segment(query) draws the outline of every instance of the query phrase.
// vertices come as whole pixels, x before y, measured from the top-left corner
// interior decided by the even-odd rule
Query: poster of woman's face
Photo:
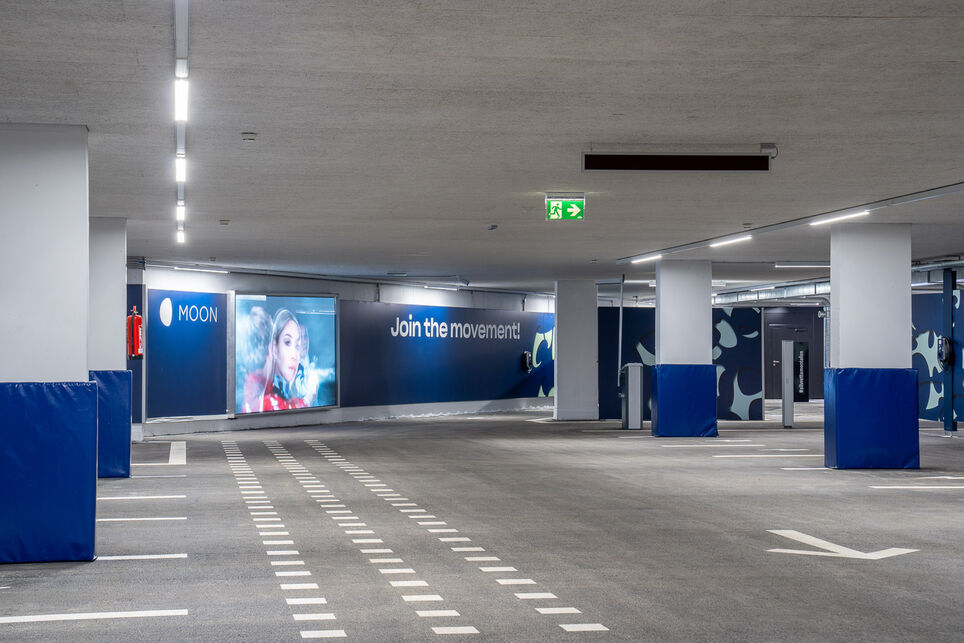
[[[238,294],[235,298],[235,356],[236,360],[235,409],[237,413],[252,413],[332,406],[337,404],[337,343],[336,302],[335,297],[254,295]]]

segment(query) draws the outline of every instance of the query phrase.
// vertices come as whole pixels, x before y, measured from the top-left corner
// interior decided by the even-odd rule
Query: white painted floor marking
[[[807,458],[824,457],[824,454],[789,454],[785,455],[779,454],[745,454],[735,455],[727,454],[725,455],[713,455],[712,458]]]
[[[409,515],[408,518],[413,519],[421,520],[424,519],[432,518],[436,518],[437,517],[435,515],[427,514],[424,515]]]
[[[258,517],[256,518],[252,518],[252,521],[257,522],[279,522],[281,521],[280,517]]]
[[[662,448],[728,448],[759,447],[766,446],[762,444],[710,444],[664,444],[659,446]]]
[[[353,512],[350,510],[327,510],[326,513],[329,514],[349,514]]]
[[[797,452],[808,451],[811,449],[803,448],[769,448],[761,450],[765,451],[786,452]],[[755,446],[753,445],[739,445],[742,446]]]
[[[394,502],[390,504],[395,507],[416,507],[418,503],[408,502]]]
[[[428,582],[421,580],[404,580],[402,581],[390,581],[391,586],[396,587],[428,587]]]
[[[467,547],[458,547],[451,547],[452,552],[482,552],[486,550],[482,547],[474,546]]]
[[[405,561],[401,558],[370,558],[369,562],[374,564],[376,563],[391,564],[402,563]]]
[[[599,623],[587,623],[585,624],[560,624],[561,628],[568,632],[577,632],[600,631],[608,631],[610,629]]]
[[[292,614],[295,621],[315,621],[336,620],[334,613],[304,613],[302,614]]]
[[[440,537],[439,540],[441,542],[470,542],[472,538],[466,537]]]
[[[345,527],[367,527],[367,524],[363,522],[340,522],[338,526]]]
[[[332,503],[319,503],[321,507],[339,508],[343,508],[347,505],[344,504]]]
[[[327,638],[343,638],[347,637],[345,630],[316,630],[314,631],[300,631],[302,639]]]
[[[555,599],[558,597],[552,593],[546,592],[524,592],[522,593],[515,593],[515,595],[518,599],[525,600],[532,600]]]
[[[530,579],[522,578],[512,578],[510,579],[497,579],[497,582],[502,585],[524,585],[537,584],[534,580]]]
[[[278,512],[274,511],[251,511],[248,513],[252,516],[276,516]]]
[[[280,586],[281,589],[287,591],[299,590],[312,589],[318,589],[318,585],[315,583],[282,583]]]
[[[403,513],[425,513],[426,510],[422,509],[400,509],[399,511]]]
[[[350,515],[347,516],[343,515],[338,516],[330,516],[331,519],[335,521],[352,521],[359,520],[358,516]],[[338,523],[341,524],[341,522]]]
[[[299,550],[269,550],[265,553],[270,556],[280,556],[299,555]]]
[[[955,490],[964,489],[964,485],[876,485],[869,488],[878,489],[889,489],[912,490]]]
[[[274,531],[268,532],[263,531],[259,532],[259,536],[286,536],[291,534],[286,531]]]
[[[380,568],[378,571],[382,574],[414,574],[415,570],[411,568]]]
[[[458,529],[452,528],[430,528],[426,530],[429,533],[458,533]]]
[[[147,500],[170,499],[185,499],[187,495],[159,495],[155,496],[122,496],[102,497],[98,497],[97,500],[102,500],[106,501],[111,500]]]
[[[290,545],[294,544],[294,540],[265,540],[261,543],[267,546]]]
[[[833,470],[826,467],[781,467],[781,470],[788,471],[815,471],[819,470],[828,471]]]
[[[302,561],[270,561],[271,566],[304,566],[306,562]]]
[[[402,595],[403,600],[406,602],[424,602],[443,601],[443,599],[440,595],[434,594],[419,594],[417,595]]]
[[[306,597],[302,598],[287,598],[285,602],[289,605],[312,605],[327,604],[326,598],[320,597]]]
[[[383,539],[373,538],[368,539],[352,539],[353,544],[378,544],[383,543]]]
[[[432,629],[435,633],[440,635],[459,634],[478,634],[479,632],[474,626],[445,626],[443,627],[432,627]]]
[[[148,463],[144,463],[132,462],[131,465],[136,466],[170,466],[171,464],[170,462]]]
[[[542,607],[535,608],[537,612],[544,615],[561,614],[578,614],[582,612],[574,607]]]
[[[836,557],[869,560],[876,560],[919,551],[918,549],[890,548],[872,552],[862,552],[835,544],[803,533],[795,530],[768,530],[768,532],[825,550],[823,551],[782,549],[769,549],[768,552],[806,555]]]
[[[148,478],[185,478],[188,476],[185,474],[172,474],[168,475],[132,475],[131,478],[143,479]]]
[[[469,562],[487,562],[500,561],[500,557],[490,556],[468,556],[464,559]]]
[[[276,577],[300,577],[311,576],[311,572],[307,570],[299,570],[297,571],[275,571]]]
[[[113,522],[136,521],[175,521],[186,520],[186,517],[148,517],[138,518],[130,517],[128,518],[99,518],[95,520],[98,522]]]
[[[379,554],[394,553],[392,549],[382,548],[378,548],[374,549],[360,549],[360,552],[364,554]]]
[[[956,480],[960,480],[964,479],[964,476],[948,475],[938,475],[936,476],[920,476],[919,479],[941,479]]]
[[[0,617],[0,624],[7,623],[22,623],[88,620],[134,618],[164,617],[175,616],[188,616],[188,609],[178,609],[176,610],[153,610],[133,611],[55,614],[47,614]]]
[[[519,571],[514,567],[508,566],[504,566],[502,567],[479,567],[480,571],[488,573],[499,572],[515,572]]]
[[[185,559],[189,556],[185,553],[178,554],[158,554],[136,555],[126,555],[108,556],[98,555],[96,559],[98,561],[112,561],[135,560],[173,559]]]
[[[648,438],[652,436],[649,436],[634,435],[632,436],[617,436],[617,438],[622,439],[639,439]]]
[[[455,610],[416,610],[416,614],[420,617],[427,617],[431,618],[438,617],[456,617],[460,616],[459,612]]]
[[[375,532],[370,529],[354,529],[350,530],[346,530],[345,533],[347,535],[357,535],[374,534]]]
[[[444,525],[448,524],[444,521],[421,521],[416,523],[419,525],[422,526]]]
[[[186,441],[171,441],[168,465],[186,465]]]

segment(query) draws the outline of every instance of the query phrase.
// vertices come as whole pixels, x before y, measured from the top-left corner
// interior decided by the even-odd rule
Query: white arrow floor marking
[[[793,530],[767,530],[771,533],[822,549],[823,551],[784,549],[769,549],[767,552],[806,555],[836,557],[869,560],[876,560],[919,551],[918,549],[890,548],[872,552],[863,552],[837,545],[821,539]]]

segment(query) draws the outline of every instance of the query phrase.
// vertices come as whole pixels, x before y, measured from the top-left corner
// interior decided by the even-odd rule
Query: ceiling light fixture
[[[179,271],[187,271],[207,273],[226,274],[230,272],[226,270],[212,269],[207,269],[186,267],[178,266],[173,266],[173,269]]]
[[[181,222],[185,221],[185,206],[182,204],[176,206],[175,211],[176,217],[176,221]]]
[[[177,122],[186,122],[188,119],[188,99],[189,81],[185,79],[179,78],[174,81],[175,94],[174,119]]]
[[[714,242],[709,244],[709,247],[714,248],[720,247],[742,242],[748,241],[752,239],[752,235],[744,235],[742,236],[736,237]]]
[[[870,210],[864,210],[862,211],[833,217],[810,222],[809,226],[816,226],[834,223],[839,221],[861,217],[866,216],[870,214]]]
[[[182,183],[186,182],[186,156],[177,156],[175,159],[175,181],[178,183]]]
[[[829,263],[801,262],[778,262],[774,264],[774,268],[782,269],[791,268],[810,268],[814,269],[819,268],[829,268],[831,267]]]
[[[635,264],[651,262],[656,261],[662,258],[663,254],[656,254],[652,255],[646,256],[632,260],[631,263]]]
[[[177,243],[181,244],[185,243],[186,240],[185,235],[185,231],[183,230],[177,230],[176,235],[176,237]]]

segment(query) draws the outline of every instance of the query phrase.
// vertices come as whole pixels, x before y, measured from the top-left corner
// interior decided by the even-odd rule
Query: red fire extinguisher
[[[127,343],[128,359],[133,360],[138,360],[143,359],[143,330],[142,317],[137,313],[136,306],[132,306],[132,310],[127,319]]]

